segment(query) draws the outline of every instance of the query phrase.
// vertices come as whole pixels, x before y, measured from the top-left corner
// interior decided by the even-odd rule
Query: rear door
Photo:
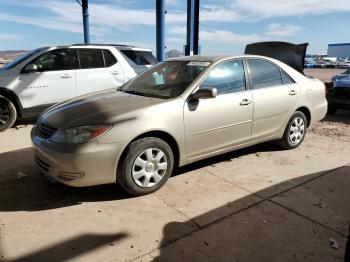
[[[36,66],[38,70],[26,72],[24,68],[20,75],[20,89],[19,96],[24,108],[28,108],[48,105],[63,101],[76,96],[76,57],[73,49],[64,48],[66,49],[57,49],[46,52],[33,60],[28,64],[32,64]]]
[[[123,70],[114,55],[107,49],[80,48],[78,50],[79,64],[80,66],[76,74],[77,94],[81,95],[93,92],[107,89],[116,88],[120,86],[125,82]]]
[[[248,68],[254,103],[254,109],[252,135],[252,139],[258,139],[274,135],[284,124],[295,108],[298,102],[300,95],[300,87],[286,73],[273,63],[264,59],[257,59],[247,59]]]

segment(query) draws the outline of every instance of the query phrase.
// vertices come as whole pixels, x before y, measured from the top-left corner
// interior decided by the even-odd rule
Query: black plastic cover
[[[245,54],[266,56],[267,57],[273,58],[285,63],[299,72],[303,74],[306,51],[308,43],[298,44],[294,44],[286,42],[259,42],[257,43],[248,44],[245,49]]]

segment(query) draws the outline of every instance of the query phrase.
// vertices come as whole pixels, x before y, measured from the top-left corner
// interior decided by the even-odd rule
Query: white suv
[[[53,104],[84,94],[111,88],[117,88],[132,78],[157,62],[151,51],[152,50],[137,48],[131,46],[115,45],[79,45],[48,47],[40,48],[27,53],[1,68],[0,69],[0,131],[4,131],[12,126],[18,117],[38,115],[42,111]]]

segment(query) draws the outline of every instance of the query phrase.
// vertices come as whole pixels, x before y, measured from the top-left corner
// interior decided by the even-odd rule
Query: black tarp
[[[290,66],[296,70],[303,74],[304,66],[306,51],[308,43],[298,44],[294,44],[286,42],[260,42],[256,43],[248,44],[245,49],[245,54],[258,55],[264,56],[276,59]]]

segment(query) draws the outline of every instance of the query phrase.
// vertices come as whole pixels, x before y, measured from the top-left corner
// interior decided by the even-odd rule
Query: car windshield
[[[176,97],[183,93],[186,89],[203,70],[210,64],[209,62],[179,61],[168,61],[166,62],[160,63],[135,78],[120,88],[119,91],[137,95],[161,98],[167,99]]]
[[[7,64],[0,69],[1,70],[7,70],[12,68],[19,64],[31,56],[43,50],[45,48],[40,48],[30,51],[27,52],[18,57],[8,64]]]
[[[350,74],[350,68],[349,68],[342,74]]]

